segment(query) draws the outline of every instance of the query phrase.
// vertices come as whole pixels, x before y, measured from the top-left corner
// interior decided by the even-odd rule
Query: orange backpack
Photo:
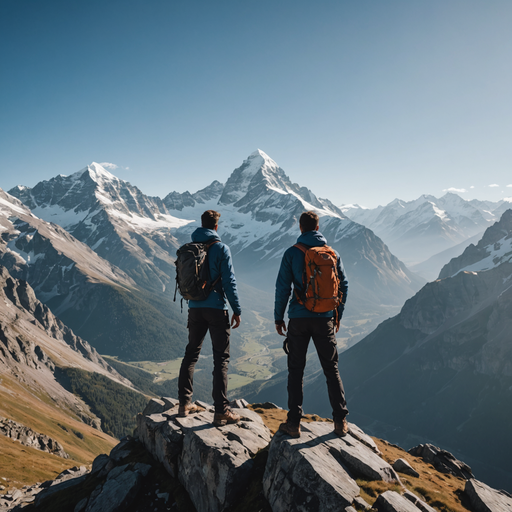
[[[294,245],[305,254],[305,263],[303,277],[303,283],[304,289],[300,296],[296,289],[295,292],[298,302],[303,305],[310,311],[320,313],[334,310],[337,317],[337,309],[341,302],[342,298],[342,293],[340,289],[340,281],[337,269],[337,256],[334,250],[328,246],[313,247],[309,248],[301,244]]]

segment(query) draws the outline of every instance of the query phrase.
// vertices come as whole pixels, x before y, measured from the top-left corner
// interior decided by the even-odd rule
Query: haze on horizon
[[[291,180],[338,204],[357,203],[370,207],[387,204],[396,197],[409,201],[427,193],[438,197],[453,188],[463,197],[495,200],[512,196],[512,145],[509,140],[512,126],[512,35],[512,2],[467,0],[412,2],[407,0],[325,1],[315,4],[301,0],[238,2],[110,0],[72,3],[61,0],[6,0],[0,4],[0,53],[5,73],[0,85],[3,100],[0,119],[0,187],[7,190],[19,183],[30,186],[59,174],[72,174],[94,161],[111,164],[110,171],[150,195],[199,190],[216,179],[224,182],[249,154],[259,147],[282,167]]]

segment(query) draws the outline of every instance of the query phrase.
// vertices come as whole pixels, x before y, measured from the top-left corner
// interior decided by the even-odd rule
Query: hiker
[[[276,284],[274,316],[277,333],[285,337],[286,325],[284,318],[285,311],[291,292],[292,296],[288,310],[288,334],[283,347],[288,354],[288,420],[280,425],[279,430],[293,437],[300,437],[300,423],[303,413],[303,378],[309,341],[313,339],[327,382],[329,399],[333,410],[334,432],[341,437],[348,433],[348,425],[346,419],[348,413],[343,386],[338,370],[338,354],[335,333],[338,332],[347,296],[348,284],[339,254],[328,246],[325,238],[319,231],[319,216],[311,211],[303,212],[299,221],[301,234],[297,240],[297,244],[287,249],[283,256]],[[323,273],[328,285],[339,289],[340,295],[332,298],[334,292],[330,290],[330,302],[319,300],[312,292],[311,286],[305,287],[307,250],[312,248],[324,248],[319,251],[330,251],[330,255],[320,256],[324,259],[330,258],[329,262],[331,266]],[[322,272],[318,272],[315,279],[319,279]],[[324,307],[318,307],[322,301]],[[307,291],[312,296],[308,299]],[[317,267],[322,270],[326,267]],[[316,311],[323,308],[322,312]]]
[[[228,367],[230,352],[230,327],[237,329],[241,321],[241,311],[231,254],[228,246],[222,243],[217,231],[220,214],[213,210],[206,210],[201,217],[201,227],[196,229],[191,236],[193,243],[206,244],[207,254],[207,268],[209,275],[209,285],[214,287],[204,300],[189,300],[188,322],[189,340],[181,366],[178,381],[179,408],[178,415],[184,417],[201,409],[190,402],[193,392],[193,374],[195,365],[198,360],[204,339],[208,330],[212,341],[214,369],[213,374],[213,398],[215,411],[213,424],[217,426],[234,423],[240,421],[240,416],[231,410],[227,399]],[[226,297],[233,311],[231,322],[229,318]]]

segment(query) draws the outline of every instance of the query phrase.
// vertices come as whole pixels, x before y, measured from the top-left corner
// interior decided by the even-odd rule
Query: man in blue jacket
[[[227,397],[228,367],[230,352],[230,327],[237,328],[241,321],[241,311],[231,254],[228,246],[222,243],[217,231],[220,213],[209,209],[201,215],[201,227],[192,232],[192,242],[211,244],[208,253],[209,276],[212,283],[219,280],[206,299],[201,301],[190,300],[188,316],[189,342],[181,365],[178,383],[179,405],[179,416],[183,417],[198,410],[191,402],[193,391],[193,374],[195,365],[198,360],[204,339],[208,330],[212,341],[214,366],[213,377],[214,424],[218,426],[238,422],[241,417],[229,409]],[[230,323],[226,297],[233,311]]]
[[[348,284],[340,257],[337,252],[337,270],[343,295],[337,314],[333,311],[322,313],[316,313],[309,310],[297,300],[297,295],[301,296],[304,290],[303,281],[305,253],[293,245],[284,253],[276,283],[275,304],[274,312],[276,329],[280,335],[285,336],[286,327],[284,315],[290,294],[292,294],[288,309],[288,405],[289,410],[287,421],[281,424],[279,429],[293,437],[300,437],[300,422],[303,412],[303,378],[308,346],[312,337],[327,381],[329,399],[333,410],[334,432],[341,437],[349,432],[346,417],[348,413],[343,386],[338,370],[338,353],[335,333],[339,331],[339,321],[343,313],[348,289]],[[301,234],[296,242],[309,248],[327,245],[327,241],[319,231],[319,218],[316,213],[309,211],[301,215],[299,225]]]

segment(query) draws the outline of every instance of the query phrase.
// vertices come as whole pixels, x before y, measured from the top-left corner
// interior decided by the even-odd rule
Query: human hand
[[[286,325],[284,321],[279,322],[281,323],[276,323],[275,325],[277,333],[282,336],[286,336],[285,331],[286,333]]]
[[[241,320],[241,316],[239,315],[233,314],[231,320],[231,326],[234,330],[235,329],[240,326]]]

